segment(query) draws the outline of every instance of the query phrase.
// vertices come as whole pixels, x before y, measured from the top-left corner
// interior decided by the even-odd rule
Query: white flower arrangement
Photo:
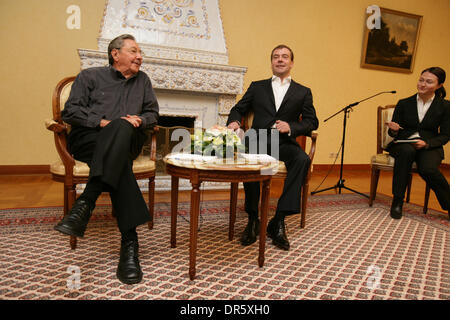
[[[207,156],[214,156],[224,158],[234,157],[235,153],[240,153],[245,151],[245,148],[237,134],[232,130],[222,126],[216,125],[204,131],[200,129],[195,129],[193,134],[191,136],[191,153],[196,154],[201,154]]]

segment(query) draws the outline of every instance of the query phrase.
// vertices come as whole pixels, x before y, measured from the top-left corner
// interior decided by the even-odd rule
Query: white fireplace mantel
[[[179,60],[150,57],[144,57],[141,70],[147,73],[151,80],[154,88],[161,89],[179,90],[193,92],[199,92],[217,94],[229,94],[236,95],[242,93],[244,76],[248,68],[241,67],[208,63]],[[78,49],[81,61],[81,69],[92,67],[103,66],[108,64],[107,52],[85,49]]]

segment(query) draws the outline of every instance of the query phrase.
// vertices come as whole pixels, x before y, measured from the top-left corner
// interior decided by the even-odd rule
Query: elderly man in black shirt
[[[65,234],[79,237],[83,236],[97,199],[103,191],[109,191],[116,215],[119,229],[122,237],[117,276],[122,283],[131,284],[138,283],[143,279],[138,257],[138,239],[136,231],[137,226],[150,220],[149,212],[132,170],[132,162],[138,156],[147,137],[145,130],[156,125],[159,117],[159,107],[150,80],[146,74],[139,70],[143,60],[140,48],[132,35],[122,35],[111,41],[108,48],[109,66],[89,68],[81,71],[73,83],[71,93],[62,113],[63,120],[73,126],[68,139],[69,149],[76,159],[87,163],[90,168],[89,180],[84,191],[76,201],[68,214],[54,228]]]

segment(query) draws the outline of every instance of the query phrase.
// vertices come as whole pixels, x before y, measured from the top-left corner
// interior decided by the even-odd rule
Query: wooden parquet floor
[[[0,209],[11,208],[39,207],[52,206],[62,206],[63,202],[62,184],[51,180],[51,175],[0,175]],[[368,194],[370,187],[370,172],[367,170],[344,170],[345,185],[350,188]],[[424,201],[425,183],[418,175],[414,175],[412,185],[411,198],[410,202],[422,206]],[[387,195],[391,195],[392,172],[381,172],[378,188],[378,193]],[[217,200],[229,198],[229,191],[204,191],[202,195],[202,200]],[[324,179],[327,173],[326,171],[316,170],[313,174],[310,183],[310,191],[314,191]],[[338,171],[333,171],[318,189],[320,190],[335,185],[339,179],[339,175]],[[155,202],[170,202],[170,192],[156,192],[155,197]],[[429,208],[444,212],[442,211],[433,191],[431,192],[429,204]],[[281,183],[274,182],[272,186],[271,197],[277,197],[281,192],[282,187]],[[187,191],[181,191],[179,195],[179,201],[189,201],[191,194]],[[109,196],[105,194],[101,196],[100,202],[109,202]],[[444,173],[447,179],[450,180],[450,170],[445,169]],[[336,193],[335,189],[318,194],[331,194]],[[239,195],[240,200],[244,198],[243,190],[240,190]],[[342,190],[343,193],[352,193],[347,190]]]

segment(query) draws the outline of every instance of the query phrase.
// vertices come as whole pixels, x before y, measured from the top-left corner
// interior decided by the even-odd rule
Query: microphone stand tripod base
[[[335,189],[339,189],[339,192],[337,193],[341,194],[342,189],[345,189],[360,195],[365,197],[368,198],[369,198],[369,196],[345,186],[344,184],[345,180],[339,180],[336,185],[331,187],[316,191],[311,192],[311,195],[322,192]]]

